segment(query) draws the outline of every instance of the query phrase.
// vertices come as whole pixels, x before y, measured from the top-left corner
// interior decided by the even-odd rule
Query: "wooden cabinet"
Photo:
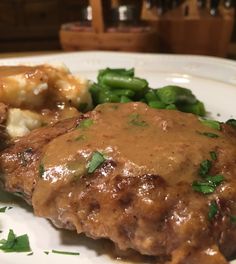
[[[18,22],[17,16],[16,3],[14,0],[1,0],[0,3],[0,29],[4,27],[7,27],[12,28],[16,26]]]
[[[80,8],[89,2],[85,0],[0,0],[0,52],[8,51],[47,50],[60,49],[59,39],[58,35],[61,23],[75,21],[79,19]]]
[[[70,22],[78,20],[80,18],[81,10],[84,7],[88,5],[88,1],[84,0],[72,0],[68,1],[66,0],[62,0],[61,2],[60,0],[61,18],[63,22]]]
[[[57,0],[51,0],[45,1],[39,0],[31,1],[33,0],[29,1],[24,1],[23,8],[24,21],[26,26],[29,27],[50,27],[54,25],[58,25],[60,21],[59,12],[59,4]]]
[[[0,0],[0,52],[9,51],[20,51],[47,50],[60,49],[59,36],[59,30],[62,23],[75,21],[80,19],[82,7],[83,8],[88,5],[89,0]],[[124,0],[111,0],[112,5],[117,5],[117,3],[123,3]],[[171,38],[171,34],[162,40],[167,47],[168,45],[167,41]],[[142,0],[125,0],[125,4],[128,2],[137,3]],[[236,44],[236,23],[233,35],[233,40]],[[110,17],[109,13],[104,17]],[[109,0],[106,0],[106,3],[110,3]],[[168,30],[163,28],[163,32]],[[176,35],[177,30],[173,30]],[[193,30],[189,29],[190,33]]]

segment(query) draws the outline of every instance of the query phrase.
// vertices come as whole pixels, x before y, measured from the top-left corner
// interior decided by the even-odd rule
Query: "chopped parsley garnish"
[[[17,237],[14,233],[12,229],[10,229],[8,235],[7,239],[4,239],[0,240],[0,250],[2,250],[5,252],[27,252],[31,251],[31,248],[30,248],[28,236],[25,234]]]
[[[202,135],[206,136],[210,138],[217,138],[220,136],[216,134],[215,133],[207,132],[200,132],[198,131],[199,134]]]
[[[216,187],[210,183],[209,182],[195,181],[192,184],[192,186],[193,190],[204,194],[210,194],[214,192]]]
[[[13,208],[14,207],[8,206],[10,207],[7,206],[2,207],[0,209],[0,213],[5,213],[7,209],[8,210],[9,210]]]
[[[226,121],[226,125],[227,124],[233,127],[234,128],[236,128],[236,119],[228,119],[230,120]]]
[[[219,122],[214,120],[210,120],[204,119],[201,118],[200,120],[202,123],[203,124],[206,126],[210,127],[210,128],[218,130],[221,130],[221,126]]]
[[[35,253],[31,252],[27,254],[27,256],[31,256]]]
[[[81,254],[78,252],[72,252],[64,251],[52,250],[52,253],[59,254],[70,255],[74,255],[78,256]]]
[[[115,110],[116,110],[120,107],[116,104],[111,104],[110,107]]]
[[[219,174],[220,175],[210,176],[206,177],[204,181],[194,181],[192,185],[193,190],[200,192],[204,194],[209,194],[214,192],[217,186],[221,184],[225,179],[224,176]]]
[[[7,208],[7,206],[3,207],[0,208],[0,213],[5,213]]]
[[[44,254],[48,255],[49,253],[49,251],[44,251]]]
[[[231,223],[236,223],[236,216],[235,215],[231,215],[230,218]]]
[[[142,120],[143,121],[135,120],[131,120],[130,123],[131,124],[136,126],[145,127],[147,126],[147,123],[146,122]]]
[[[83,120],[79,123],[78,128],[89,128],[92,124],[93,126],[94,121],[91,119],[86,119],[84,120]]]
[[[144,127],[148,126],[147,122],[141,119],[140,120],[140,115],[136,113],[132,114],[131,113],[129,123],[132,125],[143,127]]]
[[[85,138],[85,135],[81,135],[77,137],[76,136],[75,141],[80,141],[85,140],[86,136]]]
[[[204,180],[198,181],[194,181],[192,184],[192,186],[193,190],[204,194],[209,194],[213,193],[216,189],[216,187],[222,183],[225,179],[225,177],[224,176],[220,174],[214,175],[209,175],[209,173],[212,167],[212,161],[207,159],[207,160],[202,161],[199,168],[198,173],[203,179]],[[211,158],[213,161],[217,159],[217,155],[216,152],[212,151],[210,151],[210,154]]]
[[[39,169],[39,173],[40,177],[42,177],[45,171],[44,165],[41,163],[40,162]]]
[[[215,161],[216,159],[217,161],[217,155],[215,151],[210,151],[210,153],[211,159]]]
[[[221,184],[225,179],[225,177],[223,175],[219,174],[218,175],[210,176],[206,177],[206,181],[210,183],[216,187],[217,186]]]
[[[218,212],[218,206],[216,202],[214,201],[212,201],[209,207],[208,218],[210,220],[211,220],[215,217]]]
[[[205,177],[207,175],[208,175],[209,172],[212,166],[212,162],[209,160],[205,160],[201,162],[200,167],[198,172],[200,176]]]
[[[101,165],[102,165],[105,160],[104,156],[100,153],[100,152],[97,151],[93,152],[92,157],[88,165],[88,173],[92,173]]]

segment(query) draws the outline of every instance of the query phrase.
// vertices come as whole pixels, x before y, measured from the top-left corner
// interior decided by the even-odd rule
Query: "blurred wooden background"
[[[79,10],[85,1],[81,0],[0,0],[0,52],[21,51],[51,50],[60,49],[59,37],[58,34],[61,24],[65,22],[74,21],[79,19]]]
[[[61,48],[59,41],[59,37],[58,33],[60,29],[61,24],[79,20],[81,15],[80,12],[82,6],[86,5],[87,1],[85,0],[7,0],[0,0],[0,52],[34,51],[43,50],[60,50]],[[236,26],[235,24],[231,43],[229,47],[229,52],[231,56],[236,57]]]

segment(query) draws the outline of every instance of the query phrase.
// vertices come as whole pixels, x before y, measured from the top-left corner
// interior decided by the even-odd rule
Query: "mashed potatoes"
[[[28,132],[45,124],[45,109],[49,109],[51,115],[47,115],[47,123],[52,123],[61,119],[77,115],[78,113],[77,109],[89,110],[92,106],[92,102],[90,94],[88,90],[88,80],[83,80],[71,74],[67,68],[64,65],[56,66],[45,64],[44,65],[32,66],[0,66],[0,101],[9,107],[7,122],[7,132],[12,137],[22,136],[28,133]],[[66,114],[62,114],[63,110]],[[52,122],[48,119],[52,118]]]
[[[30,109],[38,109],[46,106],[52,108],[56,103],[62,102],[67,105],[78,108],[81,104],[85,105],[88,110],[91,106],[91,98],[88,89],[88,82],[73,76],[65,66],[59,66],[55,67],[45,64],[44,65],[34,66],[0,66],[0,101],[13,107],[16,107]]]
[[[32,130],[39,127],[43,124],[42,120],[41,115],[33,112],[33,111],[17,109],[18,108],[12,108],[14,109],[9,109],[8,113],[7,124],[6,129],[8,134],[12,137],[18,137],[23,136],[30,132]]]

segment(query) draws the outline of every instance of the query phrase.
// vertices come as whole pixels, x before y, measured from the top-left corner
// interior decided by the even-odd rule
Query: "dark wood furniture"
[[[62,48],[59,42],[59,31],[62,23],[76,21],[80,18],[80,11],[83,6],[86,6],[89,0],[0,0],[0,52],[8,52],[46,50],[58,50]],[[151,22],[159,31],[164,33],[159,35],[159,45],[156,45],[157,52],[177,52],[186,53],[190,52],[183,43],[190,45],[192,44],[184,42],[185,32],[180,28],[184,28],[188,35],[197,30],[200,31],[197,21],[197,16],[192,15],[192,22],[187,19],[179,21],[177,19],[173,25],[171,17],[161,21],[146,12],[142,16]],[[217,35],[217,38],[211,41],[217,45],[208,45],[214,47],[213,55],[221,54],[221,56],[225,54],[225,47],[224,43],[219,41],[221,39],[228,39],[232,24],[232,15],[224,13],[224,17],[230,19],[225,19],[222,27],[222,19],[209,19],[207,29],[202,35],[203,39],[209,32],[213,35]],[[236,58],[236,25],[235,23],[232,41],[229,50],[232,55]],[[110,0],[114,5],[121,2],[126,3],[128,1],[137,3],[133,0]],[[195,36],[195,40],[199,42],[199,46],[203,45],[201,39]],[[95,42],[91,42],[92,47],[87,47],[94,49],[96,48]],[[175,40],[176,42],[172,49],[170,43]],[[194,37],[194,36],[187,38],[190,43]],[[101,31],[102,26],[100,25],[96,30]],[[106,49],[111,49],[108,42]],[[172,24],[171,28],[165,25]],[[179,36],[177,42],[175,35]],[[203,20],[203,28],[205,22]],[[108,37],[107,41],[111,41]],[[133,45],[129,45],[131,49]],[[109,0],[104,1],[109,2]]]
[[[85,0],[0,0],[0,52],[10,51],[41,50],[51,50],[60,49],[59,39],[58,34],[61,24],[65,22],[74,21],[79,19],[79,11]]]
[[[152,29],[152,27],[143,25],[129,26],[127,25],[114,27],[109,24],[106,18],[112,5],[115,1],[110,1],[111,7],[106,3],[110,2],[106,0],[90,0],[90,5],[92,8],[92,18],[91,29],[87,31],[71,30],[66,28],[62,28],[60,32],[60,38],[61,44],[64,50],[68,51],[79,50],[107,50],[124,51],[147,52],[154,52],[158,51],[158,37],[155,30]],[[140,12],[141,14],[142,0],[135,2],[140,5]]]
[[[223,57],[227,56],[228,49],[233,30],[234,22],[234,8],[226,9],[221,4],[217,16],[211,16],[209,7],[202,10],[198,8],[196,0],[188,0],[177,8],[172,10],[160,17],[156,16],[157,12],[155,8],[148,10],[143,8],[142,18],[150,22],[157,31],[159,36],[159,51],[166,53],[189,54],[195,54],[217,56]],[[187,10],[187,15],[184,14]]]

